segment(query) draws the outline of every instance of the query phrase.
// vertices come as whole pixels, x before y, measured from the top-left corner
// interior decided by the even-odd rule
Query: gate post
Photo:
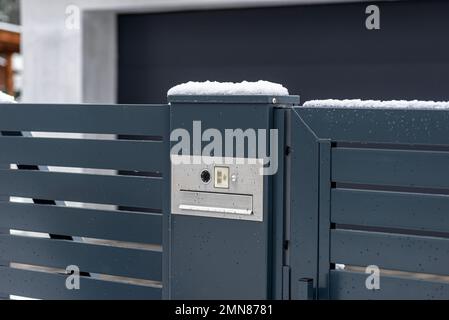
[[[283,159],[283,153],[278,153],[278,139],[284,138],[277,135],[274,112],[275,108],[290,107],[299,102],[299,96],[169,96],[172,140],[171,159],[171,211],[170,222],[171,234],[170,285],[171,299],[269,299],[273,297],[273,237],[275,215],[284,215],[273,207],[273,181],[270,169],[264,169],[264,164],[274,170]]]

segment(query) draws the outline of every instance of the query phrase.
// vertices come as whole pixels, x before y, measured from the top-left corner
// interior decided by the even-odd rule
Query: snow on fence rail
[[[344,99],[346,100],[329,99],[324,100],[314,100],[306,101],[303,105],[303,107],[315,107],[348,108],[387,109],[427,109],[431,110],[434,109],[438,110],[445,109],[443,110],[449,109],[449,102],[445,101],[430,101],[408,100],[388,100],[384,101],[378,100]]]

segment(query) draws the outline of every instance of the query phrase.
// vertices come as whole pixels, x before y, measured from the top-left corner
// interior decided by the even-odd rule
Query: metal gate
[[[449,110],[411,110],[335,108],[293,108],[291,124],[291,184],[290,219],[291,247],[289,251],[291,273],[290,292],[293,299],[449,299],[449,125]],[[379,287],[372,287],[371,270],[380,268]],[[336,264],[345,264],[345,270],[336,270]]]
[[[168,213],[168,197],[162,196],[168,192],[168,153],[169,109],[167,105],[116,106],[102,105],[41,105],[9,104],[0,107],[0,161],[3,166],[0,172],[0,228],[4,231],[0,236],[0,287],[3,297],[14,295],[34,298],[59,299],[161,299],[163,294],[162,282],[166,276],[163,265],[164,246],[163,229]],[[82,277],[78,291],[75,282],[67,284],[67,270]]]
[[[298,97],[239,96],[229,97],[179,96],[170,98],[170,105],[1,105],[0,111],[0,291],[4,299],[12,295],[46,299],[197,299],[223,298],[256,299],[340,299],[449,298],[449,111],[297,107]],[[171,177],[169,132],[180,128],[192,136],[202,136],[195,128],[201,120],[203,127],[220,135],[230,129],[277,130],[279,162],[276,174],[259,177],[243,166],[209,164],[175,169],[179,177]],[[228,175],[237,173],[228,187],[200,182],[206,168],[212,179],[216,168]],[[80,271],[80,291],[67,273]],[[194,146],[188,156],[192,158],[201,154],[202,144]],[[257,147],[271,150],[273,143],[263,140]],[[247,177],[255,187],[243,189]],[[252,150],[248,147],[244,151],[248,158]],[[335,267],[345,264],[343,271]]]

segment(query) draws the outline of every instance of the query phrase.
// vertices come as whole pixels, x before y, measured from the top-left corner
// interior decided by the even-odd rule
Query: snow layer
[[[0,91],[0,103],[15,103],[15,101],[14,97],[11,96],[4,93]]]
[[[358,99],[348,100],[343,100],[329,99],[327,100],[312,100],[308,101],[303,104],[304,107],[320,107],[343,108],[370,108],[393,109],[449,109],[449,102],[445,101],[441,101],[435,102],[436,101],[402,100],[392,100],[388,101],[372,100],[362,100]]]
[[[259,80],[260,81],[254,82],[243,81],[239,83],[227,82],[218,82],[214,81],[196,82],[192,81],[175,86],[170,89],[167,94],[168,96],[179,95],[267,95],[284,96],[289,94],[287,89],[280,84]]]

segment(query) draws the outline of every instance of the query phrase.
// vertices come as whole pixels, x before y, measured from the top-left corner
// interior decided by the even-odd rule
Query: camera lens
[[[203,170],[200,175],[201,179],[204,183],[208,183],[210,181],[211,177],[210,172],[207,170]]]

